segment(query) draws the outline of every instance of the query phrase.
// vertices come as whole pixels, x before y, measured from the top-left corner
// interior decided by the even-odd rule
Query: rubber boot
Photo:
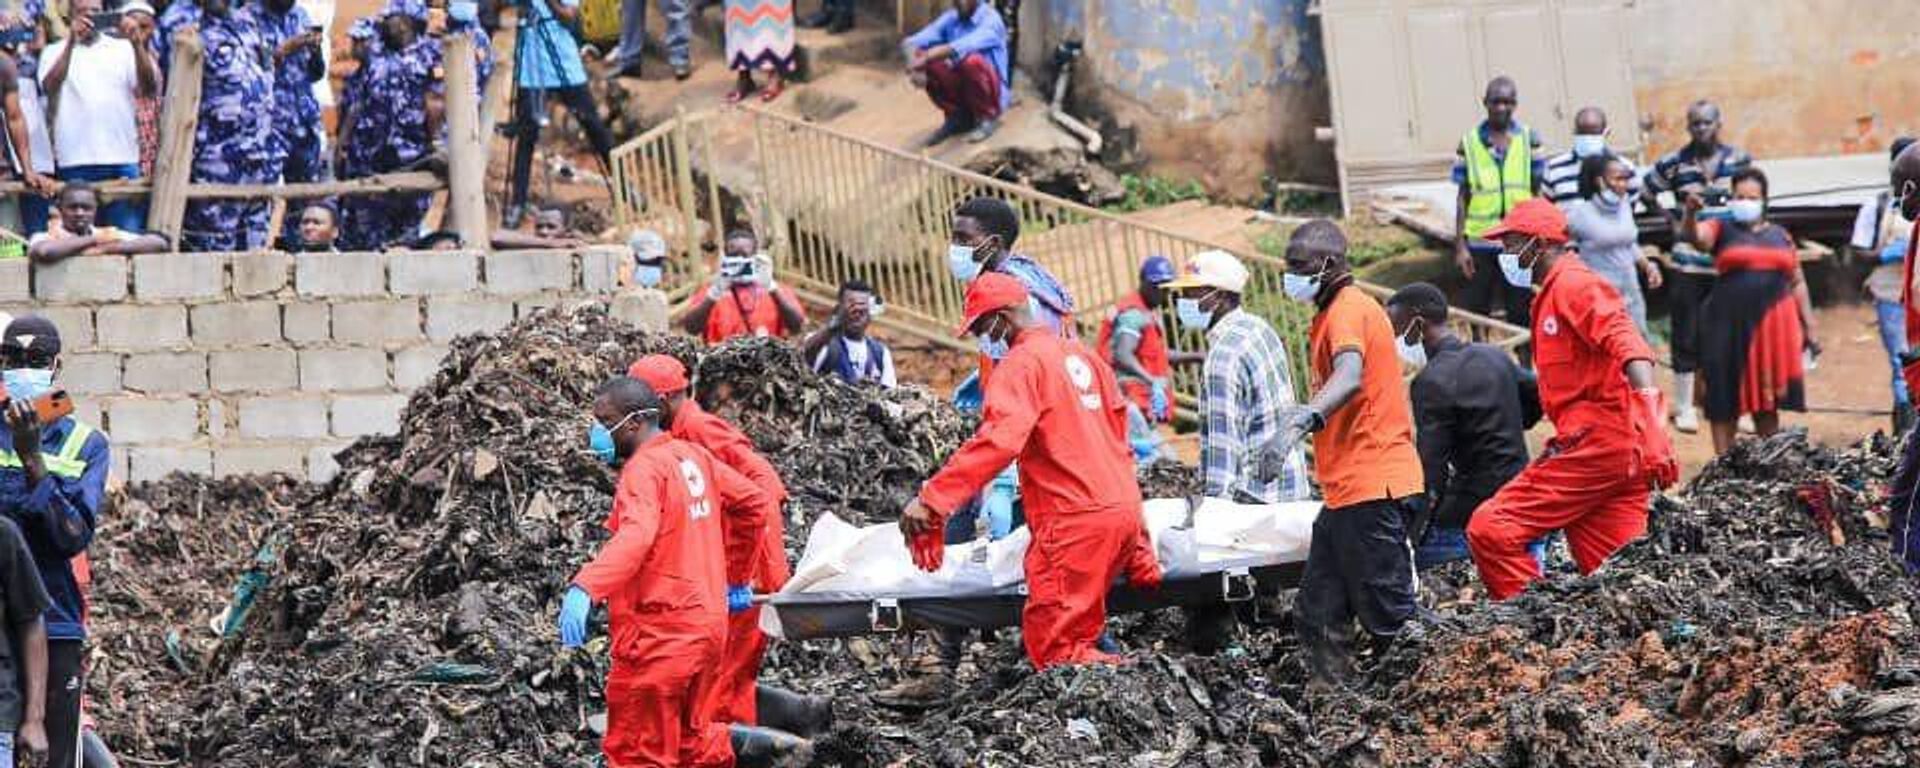
[[[933,708],[947,701],[954,691],[954,672],[958,665],[965,640],[964,630],[942,629],[936,631],[933,647],[925,648],[909,661],[906,679],[890,688],[872,693],[869,697],[875,704],[886,707],[913,710]]]
[[[789,733],[769,728],[734,724],[728,727],[737,768],[798,768],[811,764],[813,753],[812,742]]]
[[[118,764],[116,759],[98,734],[93,729],[89,728],[82,731],[82,756],[84,768],[118,768]]]
[[[761,683],[756,686],[756,709],[760,726],[786,731],[807,738],[817,737],[829,729],[833,721],[832,701],[828,697],[804,695],[779,687]]]
[[[1686,434],[1696,434],[1699,429],[1699,422],[1695,406],[1695,373],[1675,373],[1673,381],[1674,424],[1675,429]]]

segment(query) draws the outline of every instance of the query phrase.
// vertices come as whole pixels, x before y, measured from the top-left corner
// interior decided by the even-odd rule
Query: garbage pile
[[[170,481],[137,487],[108,514],[95,550],[93,711],[113,748],[144,763],[225,766],[385,765],[572,766],[592,763],[605,661],[604,633],[583,652],[561,653],[551,626],[565,580],[601,541],[614,477],[586,448],[587,406],[595,385],[643,353],[676,354],[696,372],[696,395],[742,426],[784,474],[801,520],[830,511],[860,524],[888,520],[972,425],[927,392],[857,389],[810,373],[789,348],[761,339],[702,350],[682,338],[644,334],[587,308],[544,312],[494,335],[456,341],[440,374],[413,396],[397,437],[364,439],[340,455],[341,475],[323,488],[272,478]],[[1563,575],[1502,606],[1469,599],[1440,605],[1425,641],[1366,658],[1352,690],[1310,693],[1289,631],[1256,628],[1215,658],[1187,653],[1177,612],[1117,618],[1112,632],[1135,658],[1129,666],[1030,672],[1010,631],[974,645],[952,699],[929,712],[878,709],[863,694],[900,678],[907,641],[887,638],[774,644],[767,675],[804,692],[834,695],[841,721],[819,744],[817,764],[855,766],[1063,765],[1189,766],[1458,765],[1920,765],[1920,639],[1911,616],[1920,592],[1890,559],[1871,519],[1893,458],[1884,440],[1839,453],[1790,435],[1744,446],[1659,507],[1650,535],[1592,578]],[[1184,495],[1192,476],[1162,465],[1142,477],[1162,495]]]
[[[1920,766],[1920,638],[1912,622],[1920,591],[1890,558],[1872,517],[1892,462],[1892,448],[1881,438],[1842,453],[1811,445],[1798,433],[1745,445],[1706,470],[1677,498],[1661,498],[1649,538],[1632,545],[1591,578],[1560,574],[1509,603],[1458,602],[1438,607],[1424,640],[1360,659],[1361,675],[1348,690],[1310,693],[1293,639],[1278,629],[1258,630],[1217,658],[1184,654],[1173,618],[1147,616],[1115,633],[1136,652],[1133,665],[1107,669],[1058,669],[1034,675],[1009,654],[986,654],[972,683],[917,723],[883,711],[859,708],[822,750],[849,766],[936,765],[1102,764],[1136,766],[1783,765]]]

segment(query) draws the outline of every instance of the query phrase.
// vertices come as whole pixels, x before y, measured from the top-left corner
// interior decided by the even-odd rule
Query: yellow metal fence
[[[952,211],[965,201],[984,194],[1008,201],[1021,216],[1021,232],[1013,249],[1041,263],[1064,283],[1076,301],[1076,320],[1089,342],[1115,302],[1136,288],[1138,265],[1150,254],[1166,255],[1178,263],[1201,250],[1233,250],[765,110],[746,108],[720,117],[750,121],[759,178],[751,195],[758,226],[778,262],[782,282],[810,295],[830,297],[844,280],[863,279],[888,303],[888,323],[932,340],[963,346],[951,333],[960,316],[964,286],[949,275],[945,259]],[[713,117],[683,115],[616,150],[614,161],[618,209],[632,222],[663,221],[680,233],[720,231],[717,190],[706,190],[712,209],[702,211],[692,173],[683,159],[708,136],[700,122]],[[1281,287],[1284,263],[1261,253],[1234,252],[1252,271],[1245,308],[1270,320],[1288,345],[1296,389],[1308,388],[1306,344],[1312,308],[1285,299]],[[1526,330],[1484,317],[1456,311],[1455,324],[1472,336],[1511,348],[1525,342]],[[1176,349],[1201,350],[1200,334],[1175,328],[1169,311],[1163,321]],[[1189,368],[1176,375],[1176,391],[1186,403],[1199,391],[1198,370]],[[690,257],[672,270],[670,278],[688,284],[699,277],[705,260]],[[699,254],[696,237],[669,237],[679,255]],[[1387,288],[1362,284],[1370,293],[1384,299]]]

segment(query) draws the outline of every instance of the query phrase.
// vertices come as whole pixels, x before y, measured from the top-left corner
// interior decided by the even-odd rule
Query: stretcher
[[[928,574],[914,566],[898,528],[894,523],[857,527],[829,514],[816,521],[791,581],[767,600],[759,621],[767,635],[793,640],[844,637],[941,627],[990,629],[1017,625],[1025,596],[1024,557],[1030,535],[1024,526],[998,542],[981,540],[947,546],[942,569]],[[1310,545],[1312,524],[1322,505],[1317,501],[1252,506],[1208,498],[1194,506],[1184,499],[1147,500],[1142,512],[1165,578],[1161,589],[1142,592],[1117,583],[1109,594],[1108,612],[1118,614],[1171,607],[1246,601],[1297,585]]]

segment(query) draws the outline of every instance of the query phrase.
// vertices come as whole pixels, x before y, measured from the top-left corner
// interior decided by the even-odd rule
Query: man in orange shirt
[[[1675,483],[1678,472],[1666,426],[1666,400],[1654,382],[1653,355],[1616,290],[1569,250],[1565,216],[1552,204],[1538,199],[1521,202],[1485,235],[1505,244],[1499,263],[1508,283],[1533,286],[1531,329],[1541,406],[1557,432],[1540,455],[1475,512],[1466,529],[1470,551],[1492,599],[1507,600],[1541,577],[1539,563],[1525,548],[1549,531],[1564,530],[1571,554],[1582,573],[1590,573],[1621,547],[1645,533],[1650,489]]]
[[[1316,433],[1315,477],[1324,492],[1324,505],[1313,526],[1312,541],[1296,605],[1297,624],[1313,680],[1322,685],[1344,678],[1348,667],[1344,638],[1356,615],[1377,646],[1399,638],[1415,610],[1412,566],[1404,519],[1425,491],[1424,476],[1413,439],[1411,413],[1390,319],[1379,303],[1356,287],[1346,258],[1347,240],[1332,221],[1315,220],[1298,227],[1289,241],[1283,286],[1288,297],[1318,308],[1310,329],[1310,368],[1318,390],[1304,407],[1283,416],[1283,430],[1262,454],[1262,472],[1277,474],[1288,453],[1307,435]]]
[[[574,577],[563,601],[558,623],[563,647],[576,648],[585,641],[587,619],[594,602],[608,603],[611,665],[604,690],[608,709],[603,747],[609,766],[728,766],[749,763],[774,747],[764,738],[745,738],[737,755],[725,725],[711,722],[708,698],[725,644],[730,584],[744,584],[751,574],[758,536],[766,515],[779,514],[776,500],[745,478],[713,460],[704,449],[672,438],[661,427],[663,408],[658,396],[640,380],[620,376],[602,385],[594,398],[591,443],[599,454],[622,463],[607,527],[614,535]],[[790,738],[779,743],[803,750]]]
[[[784,525],[779,508],[789,495],[774,466],[755,450],[747,436],[688,397],[689,383],[684,364],[669,355],[648,355],[631,364],[629,375],[648,384],[662,398],[666,428],[674,438],[703,447],[720,463],[744,476],[774,501],[775,514],[768,515],[758,539],[758,556],[754,559],[751,590],[767,595],[783,588],[791,574],[784,546]],[[779,687],[758,685],[758,677],[768,640],[759,628],[760,607],[752,606],[731,612],[728,621],[727,644],[718,675],[713,718],[719,722],[769,726],[811,737],[825,728],[831,719],[830,705],[825,698],[799,695]]]
[[[974,279],[967,289],[962,335],[977,335],[999,358],[987,385],[984,416],[976,434],[958,449],[903,510],[899,524],[917,565],[934,572],[943,564],[945,519],[979,492],[1016,458],[1020,463],[1020,490],[1031,535],[1024,562],[1028,595],[1022,614],[1022,636],[1030,661],[1038,670],[1061,664],[1100,663],[1117,659],[1095,647],[1104,627],[1107,592],[1120,574],[1136,587],[1157,588],[1162,578],[1143,524],[1142,499],[1126,437],[1125,406],[1111,368],[1077,341],[1062,339],[1036,315],[1023,282],[1003,274],[989,273]]]
[[[774,281],[772,258],[761,250],[757,237],[752,231],[738,230],[727,234],[718,272],[683,320],[685,332],[700,336],[711,346],[739,336],[787,338],[800,332],[806,320],[796,295]]]

